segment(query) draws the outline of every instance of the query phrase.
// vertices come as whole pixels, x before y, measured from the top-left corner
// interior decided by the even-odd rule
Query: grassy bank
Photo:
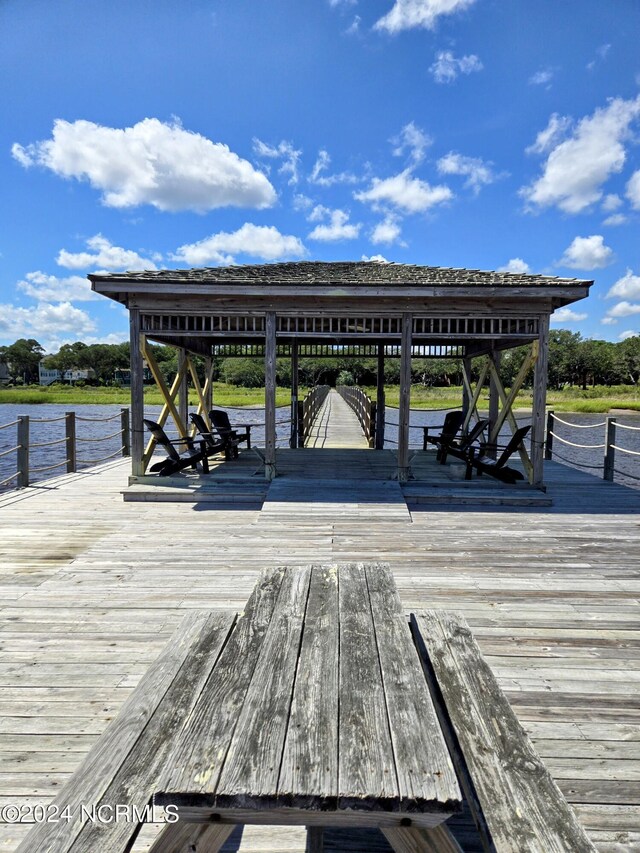
[[[640,411],[640,389],[634,386],[623,386],[613,387],[598,386],[583,392],[577,388],[568,388],[560,391],[550,390],[547,395],[547,402],[550,407],[559,412],[605,413],[612,409],[624,409]],[[411,407],[429,409],[454,408],[460,405],[462,397],[462,387],[440,388],[425,388],[421,386],[413,386],[411,390]],[[516,396],[515,408],[530,409],[532,405],[532,391],[523,391]],[[399,386],[386,386],[386,401],[388,405],[397,407],[399,403]],[[479,408],[488,409],[488,387],[481,395]],[[368,394],[375,398],[375,388],[366,388]]]
[[[128,388],[105,387],[30,386],[26,387],[0,389],[0,404],[15,404],[19,405],[48,404],[74,405],[85,404],[105,404],[126,406],[130,405],[130,393]],[[244,406],[264,406],[264,389],[252,389],[233,386],[215,382],[213,396],[215,404],[223,407]],[[145,389],[145,402],[149,405],[162,405],[164,401],[158,389],[150,386]],[[290,405],[290,390],[285,388],[277,388],[276,402],[278,406]],[[198,400],[194,391],[190,388],[189,405],[196,408]]]
[[[125,388],[105,388],[55,386],[51,387],[30,386],[22,388],[0,388],[0,404],[25,404],[51,403],[72,406],[80,404],[106,404],[128,406],[130,401],[129,390]],[[640,389],[634,386],[605,387],[598,386],[584,391],[574,388],[548,392],[547,400],[549,405],[559,412],[605,413],[611,409],[624,409],[640,411]],[[461,387],[439,388],[426,388],[415,384],[411,393],[411,408],[439,409],[459,407],[462,397]],[[214,404],[224,407],[247,406],[259,407],[264,405],[264,390],[244,388],[215,382],[214,389]],[[158,388],[151,386],[145,389],[145,401],[150,405],[162,405],[163,401]],[[386,398],[388,405],[397,407],[399,400],[399,386],[386,386]],[[516,397],[516,408],[531,409],[531,391],[523,391]],[[290,391],[285,388],[277,388],[277,406],[285,406],[290,404]],[[484,390],[480,402],[480,408],[486,409],[488,404],[488,389]],[[190,395],[190,406],[195,407],[198,401],[192,389]],[[368,387],[367,392],[375,398],[375,388]]]

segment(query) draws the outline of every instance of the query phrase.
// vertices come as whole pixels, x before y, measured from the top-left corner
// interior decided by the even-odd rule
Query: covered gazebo
[[[211,404],[211,358],[217,351],[263,353],[265,361],[265,477],[272,480],[276,473],[276,355],[292,357],[292,394],[297,398],[297,362],[300,351],[311,354],[314,347],[340,355],[357,346],[357,352],[378,355],[378,396],[382,402],[384,354],[397,351],[401,360],[397,466],[398,479],[405,482],[409,476],[409,417],[412,356],[461,357],[464,369],[466,425],[475,412],[485,380],[490,382],[489,440],[494,442],[506,420],[514,430],[513,400],[532,366],[534,378],[530,456],[523,447],[520,454],[531,484],[542,487],[549,320],[553,310],[587,297],[591,281],[536,275],[372,262],[304,262],[89,275],[94,290],[128,307],[130,319],[132,434],[132,474],[143,475],[150,450],[145,451],[143,393],[143,360],[149,364],[180,434],[187,435],[187,381],[190,373],[204,413]],[[178,375],[168,388],[147,347],[147,339],[177,347],[180,354]],[[528,343],[530,350],[512,388],[507,393],[499,378],[500,351]],[[207,379],[202,387],[188,355],[204,356]],[[471,358],[487,356],[475,389],[471,381]]]

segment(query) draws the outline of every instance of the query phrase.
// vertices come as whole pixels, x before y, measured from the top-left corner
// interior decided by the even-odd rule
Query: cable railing
[[[640,457],[640,450],[624,447],[617,443],[617,430],[626,430],[640,433],[640,427],[619,423],[616,417],[608,416],[604,421],[591,424],[579,424],[561,418],[551,410],[547,413],[547,424],[545,448],[545,459],[550,460],[555,458],[568,464],[591,470],[601,470],[603,479],[613,481],[616,473],[630,479],[640,480],[640,476],[627,470],[616,467],[616,457],[618,453],[633,457]],[[566,427],[585,430],[604,429],[603,441],[595,443],[573,441],[566,437],[558,434],[556,424],[560,424]],[[571,459],[557,452],[554,442],[558,442],[562,445],[580,450],[594,451],[603,450],[602,458],[595,464],[576,459]]]
[[[95,417],[81,416],[72,411],[56,417],[36,418],[26,415],[20,416],[13,421],[0,425],[0,430],[16,426],[16,444],[0,452],[0,459],[15,453],[16,459],[15,471],[0,481],[0,488],[15,482],[17,488],[24,488],[30,485],[35,476],[62,469],[66,473],[74,473],[81,467],[89,467],[117,457],[125,457],[130,455],[130,417],[128,408],[124,408],[113,415],[104,417]],[[120,428],[106,435],[94,436],[78,436],[77,431],[77,421],[108,422],[116,419],[120,419]],[[77,452],[79,443],[86,444],[93,444],[115,439],[120,437],[120,445],[114,452],[98,457],[80,457]],[[33,441],[33,433],[43,424],[52,424],[57,422],[64,423],[64,436],[45,441]],[[49,464],[33,465],[32,453],[35,449],[39,455],[49,448],[61,448],[63,457]]]

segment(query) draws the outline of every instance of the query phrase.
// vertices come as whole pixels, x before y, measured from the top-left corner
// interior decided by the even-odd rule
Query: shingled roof
[[[207,283],[301,285],[407,285],[449,287],[548,287],[592,285],[593,281],[542,275],[435,267],[374,261],[340,262],[297,262],[170,270],[134,271],[125,273],[93,274],[88,277],[94,282],[119,280],[175,283]]]

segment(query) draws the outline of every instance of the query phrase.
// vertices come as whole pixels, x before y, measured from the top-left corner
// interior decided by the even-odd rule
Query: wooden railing
[[[347,386],[341,385],[336,388],[337,391],[354,412],[357,416],[370,447],[374,447],[375,443],[376,427],[376,403],[360,388],[356,386]]]
[[[306,439],[309,437],[314,422],[322,405],[328,394],[330,389],[328,385],[323,385],[312,388],[308,393],[303,400],[298,402],[297,407],[297,424],[296,437],[297,441],[295,446],[300,447],[304,447]]]
[[[2,452],[1,457],[16,452],[16,472],[0,481],[0,488],[6,486],[15,480],[17,489],[30,486],[33,474],[43,474],[61,468],[68,474],[116,457],[130,455],[130,414],[128,408],[123,408],[120,412],[108,417],[90,417],[78,415],[73,410],[55,418],[33,418],[29,416],[20,416],[13,422],[2,425],[0,429],[13,426],[17,427],[16,445]],[[76,430],[77,422],[88,421],[96,421],[107,422],[118,418],[120,422],[119,428],[113,432],[103,436],[78,436]],[[78,452],[80,443],[91,443],[100,442],[119,437],[121,444],[116,451],[102,457],[89,459],[84,457],[84,451]],[[64,421],[64,436],[50,441],[32,441],[32,425]],[[51,447],[59,444],[63,458],[53,464],[35,467],[30,461],[30,450]]]

